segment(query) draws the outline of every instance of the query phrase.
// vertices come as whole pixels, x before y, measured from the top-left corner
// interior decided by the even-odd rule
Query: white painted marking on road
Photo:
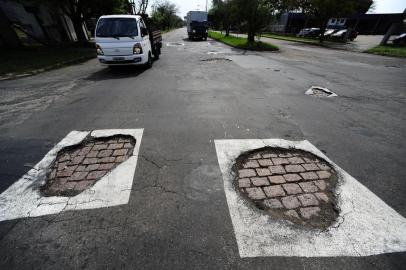
[[[318,86],[312,86],[312,87],[308,89],[305,93],[307,95],[317,95],[318,92],[324,92],[327,96],[328,97],[337,97],[339,96],[330,90],[324,87]]]
[[[406,251],[406,219],[399,214],[359,182],[339,167],[308,141],[288,141],[280,139],[271,139],[261,140],[216,140],[215,143],[218,159],[224,182],[224,187],[231,218],[241,257],[284,256],[318,257],[335,256],[367,256],[385,253],[400,252]],[[269,216],[253,209],[238,195],[232,184],[233,178],[230,172],[236,158],[242,153],[254,149],[262,148],[266,146],[301,149],[312,153],[330,162],[338,173],[340,178],[336,193],[338,200],[338,205],[341,210],[337,222],[325,231],[302,229],[286,221],[276,220]]]
[[[210,51],[206,54],[213,55],[224,54],[224,52],[218,51],[220,52],[214,51]]]
[[[143,129],[115,129],[111,130],[97,130],[90,133],[89,131],[72,131],[52,149],[47,154],[37,165],[0,195],[0,221],[8,220],[27,217],[34,217],[53,214],[68,210],[91,209],[127,204],[129,200],[142,137],[143,133]],[[86,138],[89,134],[96,138],[107,137],[115,135],[128,135],[136,138],[136,143],[132,156],[98,181],[92,187],[73,197],[46,197],[42,196],[39,190],[46,180],[47,168],[52,164],[56,157],[58,152],[65,147],[78,144]]]

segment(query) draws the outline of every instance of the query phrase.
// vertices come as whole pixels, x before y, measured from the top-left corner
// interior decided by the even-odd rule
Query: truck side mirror
[[[148,30],[145,28],[141,28],[141,36],[143,37],[147,35],[148,35]]]

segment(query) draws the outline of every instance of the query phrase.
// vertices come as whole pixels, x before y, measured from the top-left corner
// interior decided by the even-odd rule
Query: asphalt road
[[[406,108],[406,60],[327,49],[288,42],[277,42],[283,49],[278,53],[255,53],[236,50],[214,41],[191,42],[186,39],[185,29],[165,34],[163,54],[150,70],[134,69],[111,70],[98,65],[96,60],[27,78],[0,82],[0,192],[4,191],[72,130],[127,128],[145,128],[129,204],[117,207],[83,211],[65,212],[55,215],[0,222],[0,269],[402,269],[406,263],[406,254],[402,253],[365,257],[308,258],[284,257],[240,258],[227,205],[213,140],[226,138],[231,139],[282,138],[292,140],[307,139],[399,213],[406,217],[406,186],[404,179],[406,172],[405,124]],[[303,93],[312,85],[324,86],[338,94],[338,98],[322,99],[307,96]],[[226,58],[230,60],[204,61],[211,58]]]

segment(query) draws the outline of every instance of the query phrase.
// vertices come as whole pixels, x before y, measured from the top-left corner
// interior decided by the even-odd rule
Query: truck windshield
[[[192,21],[191,24],[192,26],[201,27],[207,27],[207,21]]]
[[[138,36],[138,32],[137,21],[131,18],[103,18],[99,20],[97,25],[96,34],[97,37],[116,37],[114,38],[123,37],[131,37]]]

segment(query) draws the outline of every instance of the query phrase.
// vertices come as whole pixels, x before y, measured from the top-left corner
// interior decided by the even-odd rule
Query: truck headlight
[[[196,30],[192,30],[193,33],[196,33]]]
[[[142,54],[143,52],[142,47],[140,43],[136,43],[133,48],[133,54]]]
[[[104,55],[104,53],[100,46],[98,45],[96,45],[96,49],[97,55]]]

